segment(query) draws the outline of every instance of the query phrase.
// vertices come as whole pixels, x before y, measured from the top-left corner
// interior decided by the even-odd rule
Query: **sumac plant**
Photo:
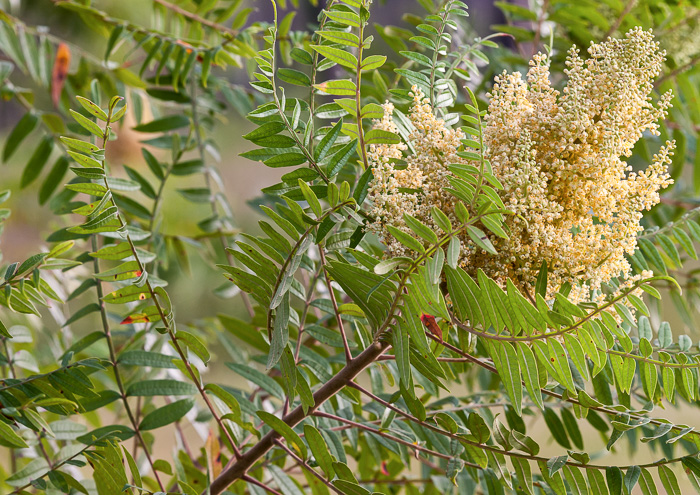
[[[45,242],[0,268],[0,492],[16,494],[350,494],[681,494],[700,487],[700,432],[694,419],[698,399],[697,258],[700,161],[694,158],[700,130],[697,7],[660,0],[567,2],[499,3],[506,20],[488,36],[476,37],[465,3],[457,0],[419,0],[423,14],[393,15],[401,1],[329,0],[305,7],[298,1],[152,0],[153,19],[123,20],[88,0],[61,0],[46,8],[71,26],[90,28],[92,38],[64,39],[22,20],[44,15],[10,1],[0,16],[0,93],[13,125],[4,139],[1,201],[23,219],[0,209],[3,244],[19,254],[22,222],[43,233]],[[239,172],[232,159],[279,170],[279,182],[267,185],[241,214],[258,214],[258,224],[239,225],[230,204]],[[207,313],[192,317],[189,297]],[[115,153],[124,139],[137,153]],[[381,24],[389,7],[397,26]],[[174,288],[184,278],[189,296]]]

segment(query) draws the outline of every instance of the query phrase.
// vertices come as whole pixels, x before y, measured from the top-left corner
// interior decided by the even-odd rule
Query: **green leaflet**
[[[540,409],[544,409],[544,405],[539,384],[539,372],[536,358],[532,351],[525,343],[517,342],[516,347],[518,360],[527,391],[531,398]]]
[[[333,466],[333,460],[325,441],[317,429],[309,424],[304,424],[304,430],[305,438],[316,461],[323,470],[328,479],[332,479],[335,473]]]
[[[584,445],[583,438],[578,424],[578,420],[570,408],[562,408],[561,411],[562,420],[564,424],[567,433],[571,441],[577,449],[584,450]]]
[[[392,132],[379,129],[373,129],[365,133],[365,144],[397,144],[401,142],[401,138],[396,134]]]
[[[556,495],[567,495],[567,493],[562,476],[560,472],[554,472],[551,476],[549,473],[550,469],[548,465],[549,462],[542,461],[538,461],[538,465],[541,474],[547,484],[552,490]],[[556,460],[558,458],[553,458]]]
[[[481,305],[478,298],[479,291],[475,294],[472,288],[478,290],[478,286],[473,282],[463,269],[459,268],[455,269],[448,266],[445,269],[449,289],[457,315],[461,321],[469,321],[474,325],[485,325],[485,318],[481,310]],[[471,280],[472,284],[467,283]]]
[[[70,138],[64,137],[59,138],[65,145],[71,149],[82,153],[91,154],[96,154],[97,152],[104,151],[95,145],[81,140]]]
[[[425,253],[425,248],[421,242],[416,239],[412,236],[401,230],[391,225],[387,225],[387,229],[391,234],[394,237],[402,244],[412,251],[419,253]]]
[[[642,491],[643,495],[658,495],[658,491],[651,473],[645,468],[641,468],[641,475],[639,479],[639,485]]]
[[[28,446],[24,440],[7,424],[1,421],[0,422],[0,445],[7,447],[14,448],[28,448]]]
[[[297,366],[289,344],[283,350],[280,362],[280,367],[282,375],[282,382],[287,397],[290,402],[294,401],[296,395],[297,381]]]
[[[307,458],[308,454],[306,446],[297,433],[283,421],[274,415],[264,411],[259,411],[255,414],[269,426],[283,437],[284,437],[290,447],[294,448],[299,456],[303,459]]]
[[[296,392],[298,393],[304,413],[307,414],[310,408],[315,406],[316,402],[309,384],[306,377],[299,367],[294,368],[296,375]]]
[[[304,180],[300,179],[299,178],[298,183],[303,195],[310,207],[316,217],[316,218],[320,218],[323,212],[322,208],[317,196]]]
[[[539,313],[537,309],[523,296],[510,279],[507,280],[507,294],[514,317],[517,319],[519,324],[527,335],[531,335],[535,333],[544,333],[547,328],[547,324],[544,318]]]
[[[270,349],[266,367],[268,370],[275,366],[282,355],[283,351],[287,345],[289,338],[289,320],[290,314],[289,297],[289,292],[286,292],[282,298],[281,304],[275,310],[274,324],[271,337]]]
[[[343,11],[329,10],[324,12],[326,16],[334,21],[349,27],[354,28],[359,28],[361,21],[360,17],[354,12],[350,11]]]
[[[151,295],[148,289],[145,285],[141,287],[134,285],[129,285],[104,296],[103,301],[107,303],[116,304],[123,304],[129,302],[148,299]]]
[[[140,487],[142,486],[142,481],[141,476],[136,463],[132,455],[126,447],[122,444],[122,450],[125,457],[126,457],[130,472],[135,484]]]
[[[175,337],[178,341],[182,341],[190,351],[196,355],[205,365],[209,362],[211,356],[206,346],[198,337],[191,333],[179,330],[175,333]]]
[[[271,465],[269,469],[273,479],[284,495],[305,495],[292,478],[286,474],[284,470],[275,465]]]
[[[361,67],[362,71],[367,71],[377,69],[384,65],[384,64],[388,57],[381,55],[370,55],[362,60]]]
[[[103,195],[107,192],[107,188],[100,184],[86,183],[73,183],[65,185],[66,189],[68,189],[80,193],[86,194],[88,195],[101,197]]]
[[[513,444],[513,448],[517,449],[532,455],[536,455],[539,453],[540,449],[539,445],[530,437],[521,433],[516,430],[512,430],[511,432]]]
[[[546,463],[547,469],[547,474],[551,477],[565,466],[568,459],[567,454],[562,456],[558,456],[550,458]]]
[[[241,418],[241,407],[237,399],[229,392],[220,386],[212,383],[209,383],[204,386],[205,390],[219,399],[229,408],[230,412],[227,416],[232,416],[239,422]]]
[[[273,396],[283,401],[285,396],[284,390],[282,388],[275,380],[253,368],[241,364],[233,363],[225,363],[228,367],[246,379],[254,383]]]
[[[508,342],[490,341],[489,344],[491,357],[507,392],[516,413],[520,416],[522,409],[522,391],[520,369],[518,362],[518,358],[512,344]]]
[[[141,273],[140,267],[137,261],[127,261],[112,269],[110,269],[95,275],[98,279],[106,281],[118,281],[127,280],[139,277]]]
[[[84,128],[97,137],[102,138],[104,134],[103,129],[99,127],[96,123],[83,115],[71,109],[69,111],[74,120]]]
[[[94,116],[103,121],[107,121],[108,117],[106,113],[96,104],[90,100],[84,97],[80,96],[76,96],[76,98],[83,108],[89,113]]]
[[[658,475],[668,495],[681,495],[681,491],[676,477],[674,473],[668,466],[664,465],[660,465],[658,468]]]
[[[338,138],[340,136],[343,124],[343,119],[341,118],[323,137],[318,145],[314,150],[314,157],[316,161],[320,161],[324,159]]]
[[[307,157],[303,153],[291,152],[286,153],[280,153],[268,158],[263,161],[268,167],[276,168],[294,166],[302,164],[307,161]],[[280,146],[281,142],[275,145]]]
[[[111,493],[115,493],[128,482],[121,453],[121,449],[113,441],[109,441],[103,446],[88,456],[94,468],[94,477],[98,495],[107,495]]]
[[[518,489],[528,495],[532,495],[534,494],[531,468],[529,462],[525,459],[518,457],[511,457],[511,460],[515,469],[518,482],[517,487]]]
[[[373,325],[380,325],[388,313],[393,298],[392,293],[395,284],[390,281],[385,281],[383,277],[346,263],[336,262],[329,262],[328,271],[336,282],[351,296],[354,301],[363,311]],[[371,290],[371,296],[367,297]]]
[[[492,322],[496,321],[496,327],[497,333],[501,333],[502,329],[508,330],[511,335],[517,335],[521,328],[518,319],[514,317],[516,312],[510,304],[507,296],[494,281],[486,276],[482,270],[479,270],[478,275],[479,284],[482,290],[483,297],[490,302],[490,308],[493,308],[492,318]]]
[[[341,96],[355,96],[357,89],[355,83],[348,79],[338,79],[334,80],[330,80],[320,84],[316,84],[314,87],[320,91],[328,95]]]
[[[608,466],[606,469],[606,478],[608,487],[610,491],[610,495],[622,495],[623,485],[623,477],[622,472],[619,467],[613,466]]]
[[[2,157],[3,162],[6,162],[12,155],[25,138],[31,133],[38,123],[38,117],[32,112],[25,113],[12,130],[6,139]]]
[[[438,244],[438,238],[434,231],[414,217],[408,214],[404,214],[403,218],[407,225],[414,233],[425,241],[429,244]]]
[[[405,307],[407,311],[404,320],[409,336],[410,351],[415,354],[412,360],[412,364],[416,366],[421,366],[421,372],[439,386],[446,389],[439,379],[447,379],[445,372],[433,353],[426,335],[426,329],[420,318],[422,311],[415,295],[409,294],[406,300]]]
[[[56,161],[45,178],[39,193],[39,203],[43,205],[50,197],[62,182],[69,165],[69,161],[67,157],[61,155]]]
[[[34,181],[40,174],[51,154],[53,149],[53,138],[50,136],[44,136],[37,147],[24,168],[20,183],[20,187],[22,188],[26,187]]]
[[[323,31],[317,31],[316,35],[317,34],[326,40],[334,43],[341,44],[347,46],[358,47],[360,43],[358,36],[350,32],[340,31],[333,31],[325,30]]]
[[[660,270],[663,274],[667,274],[667,270],[666,266],[657,249],[652,242],[644,238],[640,238],[638,241],[638,245],[640,250],[646,258],[650,260],[653,265]]]
[[[572,394],[576,394],[576,391],[566,352],[561,343],[557,340],[552,338],[547,340],[550,359],[554,359],[554,367],[557,371],[557,375],[561,380],[561,384],[567,388]]]
[[[577,338],[572,335],[567,333],[564,337],[566,348],[571,358],[577,369],[582,376],[584,380],[589,381],[589,372],[584,351],[582,346]]]
[[[169,396],[194,395],[198,392],[194,384],[187,382],[180,381],[172,379],[160,379],[158,380],[145,380],[136,382],[127,388],[126,393],[127,396]]]
[[[641,473],[641,468],[638,466],[630,466],[627,470],[624,477],[624,486],[627,493],[632,493],[633,488],[635,487],[640,477]]]
[[[85,306],[72,314],[66,321],[63,325],[65,327],[86,316],[91,313],[96,312],[100,310],[100,306],[96,303],[92,303]]]
[[[173,363],[174,357],[153,351],[137,350],[129,350],[121,353],[118,358],[118,364],[137,366],[148,366],[156,368],[177,368]]]
[[[353,54],[347,51],[329,46],[323,45],[311,45],[311,48],[318,52],[320,54],[338,64],[351,69],[356,69],[358,65],[358,60]]]
[[[570,449],[571,447],[566,431],[562,422],[554,410],[548,407],[544,411],[544,415],[545,422],[554,440],[566,449]]]
[[[595,469],[587,469],[587,476],[591,491],[592,494],[601,495],[609,495],[609,493],[603,474],[599,471]]]
[[[270,309],[275,309],[283,300],[292,283],[295,274],[301,263],[303,255],[308,249],[312,242],[311,236],[306,236],[298,246],[286,268],[278,285],[275,293],[270,304]]]
[[[476,227],[470,225],[467,228],[467,232],[471,240],[480,248],[488,253],[493,254],[497,254],[497,252],[493,245],[484,232]]]
[[[643,388],[645,393],[650,400],[653,400],[657,386],[658,378],[658,372],[655,364],[644,361],[640,362],[640,373],[641,375]]]
[[[588,495],[589,493],[587,484],[580,469],[577,467],[568,465],[563,468],[564,476],[572,492],[572,495]]]
[[[340,172],[354,154],[357,148],[357,140],[355,139],[345,145],[333,154],[329,161],[327,168],[327,175],[332,178]]]
[[[179,420],[187,414],[195,404],[194,398],[188,398],[173,402],[151,412],[145,416],[139,425],[139,429],[145,431],[159,428],[167,425]]]
[[[409,348],[410,344],[409,340],[409,336],[404,325],[396,325],[393,330],[392,344],[396,358],[396,363],[399,370],[400,381],[405,388],[410,394],[414,395],[410,363],[410,355]]]
[[[184,115],[171,115],[143,124],[138,125],[132,128],[138,132],[150,133],[170,131],[184,127],[189,126],[190,122],[189,118]]]
[[[620,388],[623,392],[629,392],[633,381],[636,367],[636,361],[630,358],[626,358],[616,355],[611,355],[610,360],[616,378],[619,384]]]

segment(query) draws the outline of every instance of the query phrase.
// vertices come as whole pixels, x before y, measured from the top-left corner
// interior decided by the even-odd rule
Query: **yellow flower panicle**
[[[634,172],[623,159],[630,156],[634,145],[646,131],[658,135],[658,121],[666,116],[672,95],[666,92],[655,105],[652,99],[653,83],[661,70],[665,55],[650,32],[635,27],[622,39],[611,39],[588,48],[589,58],[583,61],[575,47],[569,51],[566,64],[567,84],[560,93],[551,86],[546,55],[534,55],[525,80],[519,72],[497,76],[491,95],[484,132],[485,156],[505,190],[498,191],[504,204],[515,214],[506,217],[509,239],[491,238],[499,255],[485,255],[463,235],[460,265],[473,274],[479,267],[501,284],[508,277],[530,292],[543,261],[549,266],[548,293],[549,298],[565,283],[572,283],[572,300],[590,300],[591,292],[616,276],[628,277],[631,270],[624,253],[633,254],[643,212],[659,202],[659,191],[672,183],[667,169],[675,144],[667,141],[645,171]],[[412,255],[385,232],[386,223],[408,231],[402,217],[407,212],[438,231],[429,214],[434,205],[454,219],[454,198],[443,190],[449,186],[449,164],[466,162],[456,154],[464,149],[462,132],[448,128],[442,119],[438,119],[421,91],[414,86],[410,119],[416,129],[408,136],[416,152],[405,157],[406,169],[397,171],[393,162],[403,156],[406,145],[381,145],[369,147],[374,177],[369,190],[375,223],[369,227],[387,243],[389,256]],[[375,127],[395,131],[391,116],[394,107],[387,103],[384,118]]]

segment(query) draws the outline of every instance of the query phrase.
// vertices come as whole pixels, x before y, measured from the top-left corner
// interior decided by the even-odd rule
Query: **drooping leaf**
[[[165,395],[170,396],[193,395],[197,392],[195,385],[191,383],[172,379],[158,379],[154,380],[144,380],[136,382],[127,388],[126,392],[127,396],[161,396]]]
[[[283,437],[284,437],[288,444],[296,450],[298,455],[305,460],[308,455],[306,445],[301,439],[301,437],[288,425],[278,417],[265,411],[258,411],[257,414],[264,422]]]
[[[21,118],[7,137],[6,136],[5,145],[3,151],[3,162],[8,160],[26,137],[31,133],[38,123],[38,117],[32,112],[27,112]]]
[[[144,417],[139,425],[139,430],[146,431],[156,429],[167,425],[179,420],[183,417],[191,410],[195,403],[194,398],[186,398],[165,405],[149,413]]]

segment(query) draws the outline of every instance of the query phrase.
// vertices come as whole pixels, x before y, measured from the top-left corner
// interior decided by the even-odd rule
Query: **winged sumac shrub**
[[[417,493],[675,494],[700,485],[700,432],[663,417],[673,406],[689,416],[697,405],[699,352],[689,334],[674,338],[657,299],[668,298],[692,332],[699,289],[693,265],[700,228],[695,221],[700,161],[687,173],[698,139],[696,60],[687,47],[667,57],[680,33],[695,29],[696,7],[637,2],[588,6],[549,1],[532,10],[502,2],[509,23],[485,39],[471,34],[464,2],[422,0],[425,18],[407,14],[399,27],[372,23],[370,0],[328,0],[310,32],[293,30],[298,2],[256,3],[269,20],[249,22],[250,8],[235,1],[154,2],[152,25],[122,20],[85,2],[68,0],[53,5],[106,38],[106,54],[65,41],[0,10],[1,94],[23,112],[4,142],[3,161],[27,154],[17,189],[38,185],[39,229],[51,228],[46,249],[0,270],[0,463],[2,493],[328,494]],[[241,130],[221,117],[228,110],[248,116],[251,149],[240,154],[265,166],[285,169],[280,181],[261,190],[259,229],[239,230],[221,176],[235,178],[214,139],[217,125],[229,136]],[[195,288],[217,310],[193,320],[170,288],[178,273],[209,265],[219,281]],[[131,129],[141,133],[142,165],[120,166],[109,145]],[[196,207],[176,210],[168,203],[178,178],[188,183],[177,195]],[[571,44],[583,35],[591,45],[583,54]],[[251,82],[242,86],[232,82],[234,72]]]

